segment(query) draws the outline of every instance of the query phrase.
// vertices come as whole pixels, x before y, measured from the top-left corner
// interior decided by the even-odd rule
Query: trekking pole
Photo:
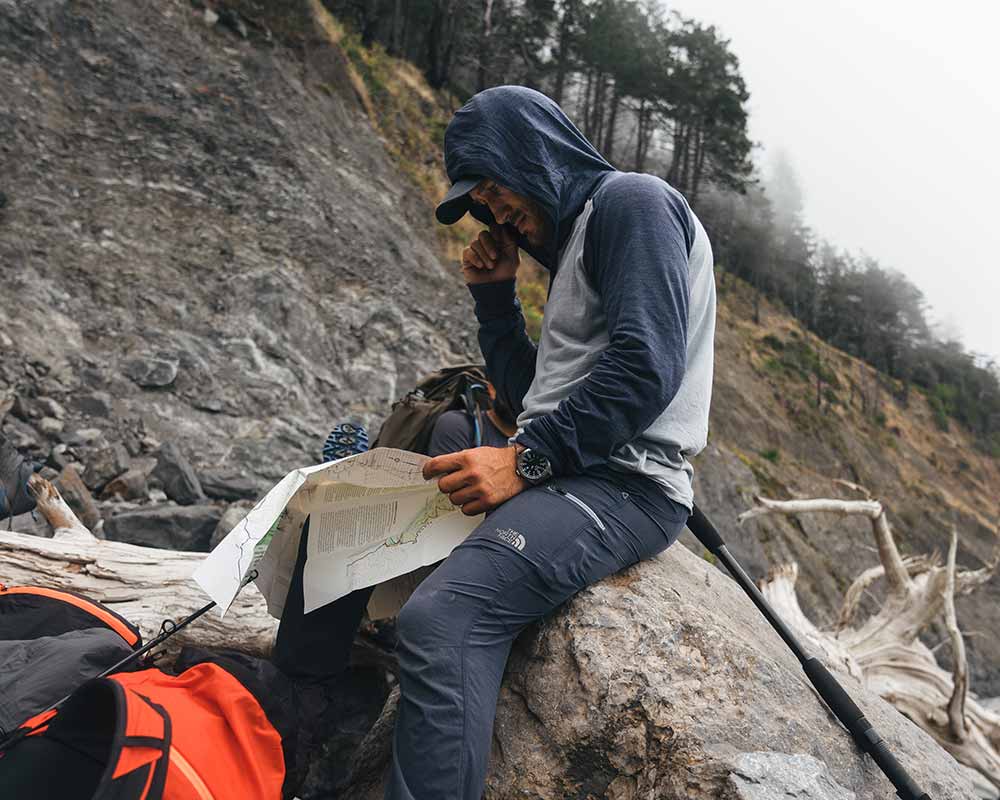
[[[872,758],[896,789],[896,794],[903,800],[930,800],[930,796],[921,790],[889,750],[887,745],[835,677],[816,657],[808,654],[785,623],[777,616],[758,588],[728,550],[720,534],[696,505],[686,525],[702,544],[721,561],[800,662],[806,675],[826,704],[849,732],[857,745]]]
[[[186,627],[216,606],[216,601],[211,601],[176,623],[169,619],[163,621],[159,634],[140,648],[104,670],[89,680],[97,680],[118,672],[128,665],[160,645],[179,631]],[[31,733],[35,728],[28,729],[23,722],[0,740],[0,752],[6,750]],[[33,714],[32,717],[57,711],[74,694],[75,690],[38,714]],[[240,591],[258,576],[257,570],[253,569],[247,574],[240,587]],[[35,727],[40,727],[48,721],[47,717]]]

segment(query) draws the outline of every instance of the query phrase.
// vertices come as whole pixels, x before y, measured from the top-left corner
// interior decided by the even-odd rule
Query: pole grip
[[[697,505],[695,505],[686,525],[705,548],[716,555],[719,549],[725,546],[724,540],[713,524],[708,519]]]
[[[930,800],[929,795],[921,790],[891,752],[886,744],[860,709],[828,669],[815,657],[809,657],[802,664],[804,671],[823,699],[841,722],[849,731],[860,748],[869,754],[896,789],[897,795],[904,800]]]

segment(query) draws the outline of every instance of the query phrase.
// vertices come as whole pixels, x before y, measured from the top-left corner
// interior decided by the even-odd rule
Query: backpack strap
[[[466,411],[472,419],[474,431],[474,447],[481,447],[483,440],[483,419],[482,408],[477,398],[477,392],[487,392],[485,384],[478,382],[468,382],[464,388],[461,399]]]

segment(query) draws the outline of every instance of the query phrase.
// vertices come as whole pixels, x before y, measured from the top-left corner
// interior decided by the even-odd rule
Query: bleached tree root
[[[881,503],[868,496],[864,501],[821,499],[778,501],[755,496],[755,505],[739,517],[739,522],[765,514],[791,515],[820,512],[867,516],[871,521],[881,564],[862,573],[847,590],[835,631],[822,631],[810,622],[800,608],[795,590],[798,569],[795,563],[774,568],[760,584],[761,591],[783,619],[829,663],[862,678],[863,682],[921,727],[961,763],[977,771],[994,790],[1000,790],[1000,714],[988,708],[970,694],[964,643],[955,614],[954,595],[969,593],[989,579],[1000,564],[1000,548],[981,570],[956,570],[957,531],[952,530],[947,562],[942,566],[936,556],[901,557]],[[952,646],[953,662],[951,673],[939,666],[933,653],[917,636],[936,620],[942,621]],[[887,596],[879,611],[856,627],[850,627],[863,592],[883,575],[887,583]]]
[[[190,577],[205,555],[165,550],[97,539],[87,530],[49,482],[36,475],[29,480],[29,488],[38,503],[38,509],[57,533],[51,540],[7,531],[0,532],[0,583],[8,585],[32,585],[78,592],[101,602],[139,626],[145,641],[158,634],[164,619],[178,620],[209,602]],[[214,610],[168,640],[167,656],[171,658],[182,645],[190,643],[209,648],[229,648],[264,656],[270,652],[278,622],[270,617],[256,587],[250,584],[240,593],[223,619]]]

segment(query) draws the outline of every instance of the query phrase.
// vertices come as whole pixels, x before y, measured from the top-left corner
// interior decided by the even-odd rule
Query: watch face
[[[524,478],[529,481],[534,482],[543,480],[551,476],[551,467],[548,459],[543,455],[529,449],[522,452],[518,459],[519,471]]]

